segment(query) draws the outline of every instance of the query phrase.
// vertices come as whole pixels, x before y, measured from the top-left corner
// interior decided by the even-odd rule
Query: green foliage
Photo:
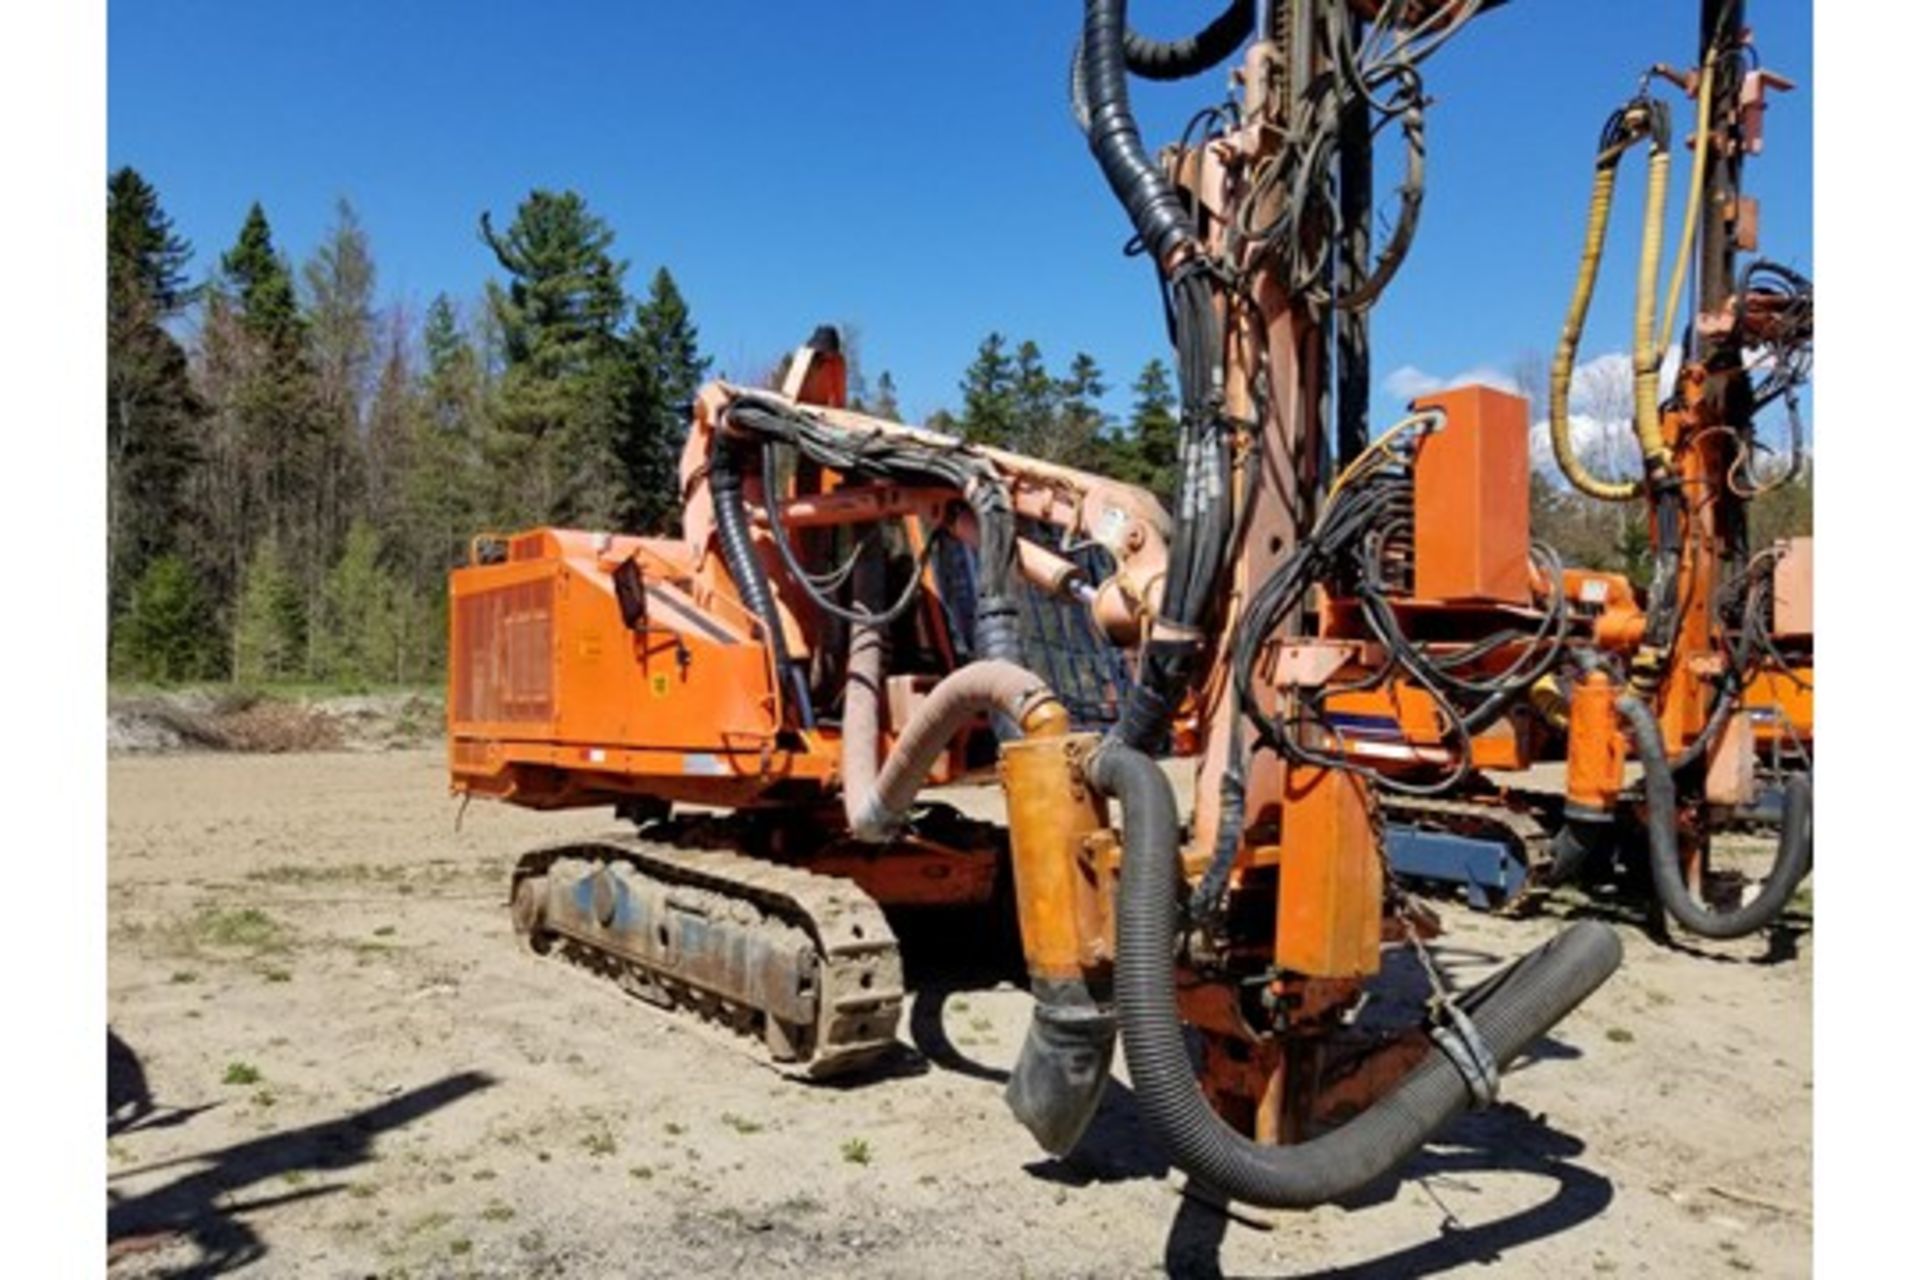
[[[671,274],[662,266],[651,279],[647,298],[637,307],[628,345],[633,371],[628,410],[618,446],[626,485],[618,520],[621,527],[642,532],[663,532],[677,526],[679,509],[677,467],[691,405],[711,362],[700,353],[697,328]]]
[[[300,347],[304,328],[289,267],[273,245],[271,229],[261,204],[253,202],[234,245],[222,256],[221,267],[224,287],[237,298],[244,326],[251,335],[265,342],[276,356],[289,357]]]
[[[630,409],[633,368],[617,332],[628,305],[622,282],[627,265],[611,258],[612,232],[577,193],[535,190],[521,203],[505,233],[496,233],[487,214],[481,218],[482,236],[509,277],[505,286],[489,284],[488,297],[492,318],[499,328],[506,365],[501,391],[494,461],[520,480],[510,497],[512,513],[522,520],[613,526],[620,511],[625,470],[620,454],[623,419]]]
[[[308,618],[298,584],[288,570],[276,541],[269,538],[260,542],[242,580],[234,621],[232,677],[239,683],[254,684],[288,679],[303,673]]]
[[[957,425],[962,435],[974,443],[1011,448],[1017,429],[1017,405],[1013,360],[1007,355],[1005,337],[994,331],[981,342],[973,362],[964,373],[961,384],[963,402]]]
[[[1097,470],[1151,490],[1170,511],[1177,496],[1179,425],[1170,371],[1159,358],[1150,359],[1133,383],[1133,407],[1123,433],[1117,435],[1105,434],[1096,438]]]
[[[186,486],[200,455],[195,435],[204,409],[190,382],[186,355],[165,326],[186,302],[185,266],[191,251],[161,209],[154,189],[132,168],[122,168],[110,178],[108,200],[108,372],[107,401],[108,493],[108,596],[110,613],[124,607],[133,585],[157,559],[177,550],[192,519]]]
[[[177,555],[164,555],[150,562],[132,592],[128,607],[114,624],[110,654],[111,669],[115,678],[166,683],[205,679],[212,675],[217,661],[213,635],[207,626],[208,607],[190,567]]]
[[[902,413],[893,377],[890,372],[883,370],[876,381],[873,398],[866,411],[876,417],[893,421],[900,421]]]
[[[1810,535],[1813,531],[1813,474],[1811,462],[1806,462],[1792,481],[1764,491],[1752,502],[1749,511],[1749,543],[1756,551],[1782,539]]]
[[[1099,443],[1106,430],[1107,419],[1098,402],[1108,389],[1095,357],[1080,351],[1071,360],[1067,374],[1057,385],[1057,405],[1050,433],[1041,456],[1083,467],[1099,468],[1105,458]]]
[[[328,682],[360,688],[379,682],[398,682],[406,677],[403,640],[408,628],[407,608],[392,578],[380,562],[380,537],[369,524],[356,520],[347,534],[343,554],[327,575],[323,588],[316,648],[317,674]]]

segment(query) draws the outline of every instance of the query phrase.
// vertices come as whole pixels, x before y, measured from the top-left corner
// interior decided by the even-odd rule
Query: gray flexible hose
[[[1617,709],[1628,728],[1643,770],[1643,787],[1647,809],[1648,855],[1655,892],[1661,907],[1687,930],[1702,937],[1722,940],[1744,937],[1770,924],[1782,911],[1810,868],[1812,853],[1812,786],[1805,776],[1792,777],[1785,785],[1785,804],[1774,862],[1763,889],[1750,903],[1726,912],[1695,900],[1682,874],[1677,835],[1677,792],[1659,726],[1647,704],[1629,694],[1616,699]]]
[[[1092,785],[1120,801],[1124,811],[1124,856],[1118,898],[1114,989],[1129,1076],[1148,1126],[1167,1147],[1173,1162],[1201,1183],[1243,1202],[1272,1207],[1304,1207],[1320,1204],[1363,1187],[1408,1157],[1471,1102],[1467,1080],[1440,1049],[1431,1049],[1391,1092],[1340,1128],[1294,1146],[1261,1146],[1229,1127],[1207,1103],[1190,1063],[1175,997],[1175,931],[1178,872],[1177,815],[1171,785],[1151,757],[1110,741],[1091,762]],[[1503,1068],[1597,988],[1619,965],[1622,949],[1615,933],[1595,921],[1579,921],[1462,999],[1494,1060]]]

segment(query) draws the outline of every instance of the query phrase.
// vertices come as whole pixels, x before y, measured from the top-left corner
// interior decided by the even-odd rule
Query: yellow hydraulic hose
[[[1688,274],[1692,249],[1703,199],[1714,83],[1714,59],[1708,56],[1704,63],[1697,87],[1698,105],[1694,144],[1694,157],[1680,240],[1677,245],[1665,303],[1659,347],[1663,354],[1670,344],[1681,291]]]
[[[1576,359],[1602,257],[1621,154],[1641,138],[1650,140],[1647,208],[1644,220],[1635,315],[1635,433],[1649,470],[1665,469],[1669,455],[1659,430],[1658,391],[1660,352],[1654,341],[1659,262],[1669,163],[1667,130],[1660,109],[1642,99],[1630,104],[1620,117],[1620,128],[1610,130],[1597,158],[1583,249],[1574,289],[1549,375],[1549,417],[1551,438],[1557,462],[1570,483],[1585,494],[1609,501],[1630,501],[1644,493],[1645,480],[1605,480],[1591,473],[1577,454],[1571,438],[1570,389]]]
[[[1666,470],[1671,455],[1660,429],[1659,378],[1664,348],[1656,343],[1655,319],[1670,159],[1665,143],[1657,135],[1652,139],[1649,159],[1648,190],[1643,229],[1640,266],[1635,303],[1635,355],[1634,360],[1635,428],[1643,458],[1649,471],[1657,473]]]

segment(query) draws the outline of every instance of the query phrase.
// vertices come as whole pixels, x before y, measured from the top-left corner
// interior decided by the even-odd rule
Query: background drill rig
[[[1740,191],[1744,157],[1761,151],[1766,91],[1792,86],[1758,65],[1740,2],[1707,0],[1701,6],[1699,67],[1686,72],[1657,63],[1603,128],[1575,289],[1550,372],[1547,410],[1556,460],[1571,486],[1594,499],[1645,505],[1654,572],[1642,599],[1621,575],[1562,568],[1546,547],[1525,563],[1525,412],[1486,388],[1451,394],[1480,408],[1474,420],[1492,457],[1441,483],[1432,458],[1419,477],[1457,531],[1502,519],[1515,526],[1447,540],[1422,535],[1415,506],[1414,605],[1388,601],[1373,635],[1393,653],[1406,648],[1395,614],[1421,629],[1512,653],[1496,672],[1459,669],[1440,643],[1405,659],[1422,678],[1320,692],[1320,719],[1364,741],[1388,795],[1390,860],[1407,877],[1462,885],[1477,904],[1515,905],[1532,886],[1555,884],[1619,861],[1652,898],[1656,914],[1708,938],[1742,937],[1774,922],[1812,865],[1812,539],[1754,547],[1747,531],[1751,502],[1797,475],[1803,455],[1797,392],[1812,372],[1813,285],[1794,270],[1757,256],[1758,204]],[[1590,471],[1572,439],[1569,394],[1624,158],[1641,149],[1648,159],[1633,322],[1634,434],[1642,465],[1634,478],[1606,479]],[[1777,847],[1764,877],[1711,872],[1712,835],[1733,823],[1772,831]],[[1692,143],[1682,226],[1660,307],[1660,274],[1672,154],[1683,140]],[[1756,476],[1756,414],[1777,400],[1785,403],[1791,457],[1769,480]],[[1549,761],[1566,765],[1565,787],[1550,794],[1498,784],[1485,773]],[[1463,604],[1461,597],[1539,610],[1544,625],[1516,652],[1507,622]],[[1659,384],[1692,261],[1697,293],[1672,388],[1663,398]],[[1664,78],[1693,99],[1691,139],[1650,89]],[[1460,406],[1445,396],[1418,405],[1451,419],[1433,449],[1459,455]],[[1474,710],[1456,717],[1432,690],[1448,692]],[[1644,780],[1625,785],[1627,759],[1638,758]],[[1376,572],[1361,594],[1378,597],[1388,574]],[[1528,698],[1510,696],[1532,677]]]
[[[644,998],[695,1010],[752,1038],[784,1069],[818,1076],[864,1064],[891,1046],[904,991],[887,905],[981,905],[1003,884],[1013,897],[1037,1008],[1007,1091],[1010,1106],[1049,1151],[1069,1151],[1095,1112],[1118,1034],[1140,1112],[1177,1165],[1222,1193],[1257,1204],[1306,1206],[1345,1194],[1396,1165],[1463,1108],[1492,1099],[1500,1069],[1607,979],[1621,953],[1609,929],[1581,922],[1470,993],[1435,988],[1425,1021],[1390,1027],[1357,1016],[1387,952],[1419,948],[1431,925],[1395,888],[1385,864],[1372,765],[1303,708],[1315,688],[1422,679],[1375,631],[1423,586],[1446,585],[1475,610],[1515,620],[1498,645],[1434,640],[1418,653],[1456,673],[1530,674],[1559,638],[1553,613],[1475,593],[1512,578],[1493,519],[1447,551],[1474,561],[1465,578],[1420,579],[1424,548],[1453,537],[1434,502],[1478,507],[1481,494],[1455,490],[1496,464],[1501,412],[1462,398],[1369,444],[1365,311],[1407,254],[1419,208],[1423,60],[1488,6],[1470,0],[1232,4],[1195,37],[1166,43],[1131,32],[1119,0],[1091,0],[1071,66],[1074,105],[1094,156],[1162,284],[1181,391],[1180,485],[1174,513],[1126,485],[843,410],[846,370],[826,330],[799,352],[779,394],[714,382],[698,396],[682,466],[684,535],[664,540],[546,529],[482,541],[453,582],[450,760],[456,789],[538,807],[613,804],[644,823],[642,837],[568,844],[528,854],[514,871],[512,916],[528,943],[605,973]],[[1232,93],[1156,160],[1145,151],[1127,101],[1129,76],[1175,80],[1208,72],[1243,50]],[[995,768],[1005,795],[1008,838],[915,798],[923,785]],[[1374,134],[1395,127],[1410,165],[1392,234],[1370,245]],[[1195,803],[1185,816],[1155,753],[1197,752]],[[672,804],[718,806],[729,816],[667,816]]]

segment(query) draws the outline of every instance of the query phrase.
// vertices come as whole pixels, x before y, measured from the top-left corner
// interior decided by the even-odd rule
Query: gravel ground
[[[998,1092],[1023,1035],[1030,1001],[1002,972],[943,951],[917,965],[912,1049],[892,1071],[850,1086],[806,1086],[776,1076],[727,1043],[514,946],[502,902],[507,868],[524,846],[608,827],[605,814],[539,815],[476,802],[458,827],[437,751],[117,757],[110,764],[109,1067],[122,1110],[109,1118],[108,1236],[114,1276],[250,1271],[287,1276],[952,1275],[1310,1275],[1405,1277],[1499,1269],[1520,1277],[1806,1275],[1811,1251],[1811,934],[1680,952],[1658,948],[1628,922],[1623,971],[1506,1080],[1498,1108],[1463,1119],[1389,1184],[1312,1213],[1222,1212],[1191,1196],[1155,1151],[1124,1088],[1112,1089],[1081,1152],[1068,1162],[1046,1158],[1004,1110]],[[1544,939],[1555,919],[1498,920],[1445,905],[1444,959],[1463,975]]]

